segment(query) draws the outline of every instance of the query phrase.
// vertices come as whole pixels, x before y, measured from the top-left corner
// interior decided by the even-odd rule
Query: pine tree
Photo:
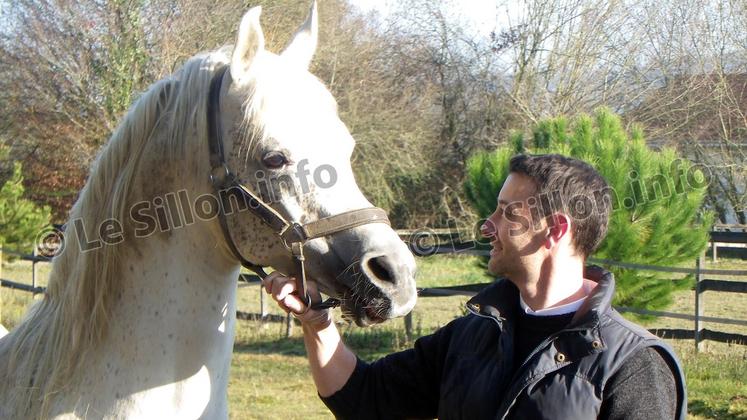
[[[647,147],[641,129],[633,128],[629,134],[623,129],[620,118],[607,109],[600,109],[592,117],[585,115],[575,118],[570,125],[563,116],[542,121],[532,130],[531,146],[527,148],[522,133],[513,134],[507,146],[490,153],[477,154],[470,159],[465,187],[468,198],[481,216],[486,217],[495,209],[497,193],[508,175],[508,163],[512,155],[519,153],[545,154],[557,153],[581,159],[589,163],[602,174],[617,195],[612,201],[612,209],[607,237],[593,257],[631,263],[671,266],[692,262],[706,247],[713,218],[712,214],[701,209],[711,174],[707,167],[694,164],[678,156],[672,148],[656,152]],[[654,310],[664,308],[672,303],[672,291],[692,287],[692,277],[674,281],[665,274],[613,267],[617,285],[616,304]]]
[[[18,251],[30,252],[36,238],[50,222],[50,210],[47,206],[39,207],[30,200],[23,198],[24,192],[22,169],[20,162],[13,162],[11,175],[0,188],[0,246]],[[0,157],[7,157],[7,150],[0,149]]]

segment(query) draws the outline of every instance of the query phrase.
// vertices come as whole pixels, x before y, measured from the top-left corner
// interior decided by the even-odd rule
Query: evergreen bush
[[[37,238],[44,228],[49,226],[51,215],[50,209],[46,206],[40,207],[31,201],[23,197],[25,190],[23,184],[22,165],[18,162],[10,162],[12,169],[8,177],[0,188],[0,247],[18,252],[31,252]],[[8,152],[6,148],[0,148],[0,160],[7,160]]]
[[[713,220],[712,213],[701,210],[708,184],[713,176],[707,166],[695,164],[681,157],[672,149],[655,151],[647,147],[641,130],[636,127],[627,134],[618,116],[606,109],[599,109],[594,116],[583,115],[576,118],[569,124],[567,118],[559,117],[542,121],[533,128],[529,146],[521,133],[514,133],[507,145],[491,153],[478,153],[469,160],[465,187],[467,196],[481,217],[487,217],[495,208],[497,195],[508,174],[508,164],[511,157],[518,153],[544,154],[557,153],[581,159],[589,163],[602,174],[612,189],[612,209],[607,237],[593,257],[621,262],[667,266],[689,265],[703,252],[707,244]],[[669,274],[612,267],[617,283],[616,304],[653,310],[664,308],[671,304],[673,291],[693,286],[692,276],[676,280]]]

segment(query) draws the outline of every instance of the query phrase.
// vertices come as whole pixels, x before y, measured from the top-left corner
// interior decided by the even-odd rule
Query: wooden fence
[[[747,346],[747,335],[710,330],[703,327],[704,323],[710,323],[747,326],[747,319],[736,319],[706,316],[702,293],[712,291],[731,293],[747,293],[747,270],[721,270],[704,268],[704,258],[702,254],[696,262],[696,268],[668,267],[620,262],[590,258],[588,262],[608,267],[617,267],[636,270],[684,274],[694,274],[696,281],[694,290],[695,305],[693,314],[678,313],[617,306],[615,307],[618,311],[667,318],[688,320],[693,322],[693,329],[650,329],[652,333],[664,338],[685,339],[693,339],[698,350],[702,349],[704,340],[742,344]],[[489,256],[489,250],[479,249],[480,245],[473,242],[450,243],[436,244],[425,250],[412,246],[413,240],[407,240],[411,245],[411,250],[417,255],[454,254],[484,256]],[[472,296],[491,283],[420,289],[419,296],[428,297],[459,296]],[[412,338],[412,315],[408,314],[404,321],[407,336]],[[706,276],[731,276],[744,277],[745,281],[736,281],[708,278]],[[436,232],[435,236],[454,238],[454,235],[447,232]],[[404,235],[415,235],[415,233],[407,230]]]
[[[747,248],[747,225],[726,225],[716,224],[710,234],[710,244],[712,261],[716,263],[718,256],[718,248],[728,248],[746,250]],[[743,253],[747,253],[747,251],[742,251]]]
[[[747,344],[747,335],[708,330],[702,326],[706,323],[747,326],[747,320],[705,316],[705,304],[702,296],[705,291],[713,291],[729,293],[747,293],[747,281],[732,281],[709,278],[720,275],[743,277],[747,280],[747,270],[717,270],[704,268],[704,256],[697,260],[695,269],[636,264],[607,260],[589,259],[589,262],[609,267],[617,267],[645,271],[651,271],[682,274],[693,274],[697,280],[694,288],[695,300],[694,314],[690,314],[656,311],[626,307],[615,307],[619,311],[668,318],[689,320],[693,322],[693,329],[654,329],[650,331],[661,337],[679,339],[693,339],[697,349],[701,349],[704,340],[734,343]],[[453,231],[444,230],[435,232],[435,237],[449,238],[445,243],[438,243],[438,239],[427,247],[422,247],[422,240],[412,238],[418,231],[399,231],[400,236],[406,241],[415,255],[453,254],[487,256],[490,251],[479,248],[479,244],[472,242],[456,242]],[[476,284],[418,289],[418,294],[422,297],[472,296],[491,283]],[[20,259],[32,262],[32,285],[24,284],[0,278],[0,286],[33,293],[44,293],[44,288],[37,286],[38,272],[37,263],[50,261],[48,257],[33,255],[17,255]],[[260,313],[249,313],[237,310],[237,318],[267,321],[284,321],[286,325],[286,334],[291,336],[294,323],[293,317],[268,314],[266,298],[260,287]],[[239,288],[261,283],[257,276],[241,274]],[[413,337],[412,324],[412,315],[408,314],[404,319],[405,331],[408,338]],[[735,240],[730,236],[729,241]],[[721,235],[718,239],[725,239]]]

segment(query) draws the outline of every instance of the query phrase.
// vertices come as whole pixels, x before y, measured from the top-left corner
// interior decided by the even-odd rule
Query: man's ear
[[[558,244],[566,235],[570,235],[571,222],[569,217],[562,213],[555,213],[548,218],[548,225],[545,243],[546,248],[549,249]]]

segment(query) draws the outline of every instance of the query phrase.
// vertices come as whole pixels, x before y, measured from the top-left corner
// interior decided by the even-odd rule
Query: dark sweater
[[[572,320],[574,313],[550,316],[539,316],[527,314],[518,306],[516,318],[514,357],[513,362],[513,372],[515,373],[531,352],[547,338],[565,328]]]

